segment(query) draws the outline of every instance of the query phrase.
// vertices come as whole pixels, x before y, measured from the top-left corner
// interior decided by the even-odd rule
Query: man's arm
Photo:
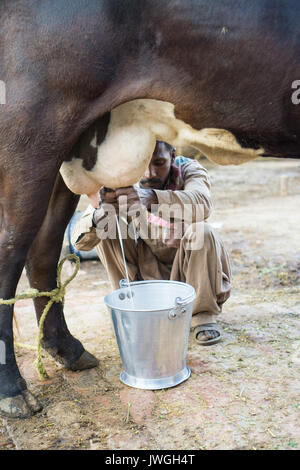
[[[80,219],[76,224],[72,232],[71,236],[71,240],[72,244],[77,250],[82,251],[90,251],[99,243],[99,239],[96,232],[96,228],[93,222],[93,217],[95,210],[90,204]],[[98,209],[99,212],[102,209]],[[104,217],[104,210],[103,215]]]
[[[188,207],[192,209],[191,214],[191,220],[187,221],[189,223],[206,220],[210,215],[213,208],[210,191],[210,183],[207,170],[199,164],[195,159],[190,162],[186,163],[181,166],[183,181],[184,179],[184,188],[181,190],[154,190],[158,200],[158,204],[169,206],[175,204],[181,208],[181,212],[184,216],[184,208]],[[166,217],[168,220],[169,212],[169,208],[164,209],[162,205],[162,210],[159,211],[162,218]]]
[[[116,222],[115,218],[115,214],[118,214],[118,198],[115,190],[103,187],[99,192],[89,197],[91,205],[87,209],[81,218],[75,226],[71,238],[72,243],[77,250],[88,251],[95,247],[101,240],[107,238],[108,234],[106,230],[109,228],[112,229]]]

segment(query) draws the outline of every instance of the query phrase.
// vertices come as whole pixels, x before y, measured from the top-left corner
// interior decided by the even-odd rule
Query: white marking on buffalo
[[[69,189],[77,194],[92,194],[98,191],[103,185],[112,188],[124,187],[137,183],[144,173],[151,158],[157,140],[163,140],[175,146],[191,146],[197,149],[209,159],[221,165],[240,164],[256,158],[263,154],[263,149],[244,148],[240,146],[233,134],[224,129],[206,128],[197,130],[175,117],[174,106],[170,103],[154,100],[139,99],[123,104],[112,110],[107,133],[104,140],[98,147],[97,162],[91,171],[83,168],[81,159],[74,158],[69,162],[64,162],[60,170],[64,180]],[[92,139],[91,144],[95,146],[96,136]]]

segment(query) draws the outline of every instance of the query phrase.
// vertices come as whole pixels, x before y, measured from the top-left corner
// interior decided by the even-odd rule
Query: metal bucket
[[[186,364],[186,357],[193,304],[195,297],[195,290],[191,285],[180,282],[163,280],[141,281],[130,283],[131,290],[133,298],[131,300],[127,280],[121,280],[120,284],[121,288],[106,296],[104,301],[111,313],[115,333],[124,369],[119,376],[122,382],[132,387],[151,390],[168,388],[179,384],[190,376],[190,371]]]

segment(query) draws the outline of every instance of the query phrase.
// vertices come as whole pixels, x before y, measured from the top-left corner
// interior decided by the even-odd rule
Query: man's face
[[[170,172],[171,164],[175,157],[175,150],[171,150],[166,147],[164,143],[159,141],[157,143],[150,162],[146,172],[142,178],[139,183],[141,188],[148,189],[163,189],[168,177]]]

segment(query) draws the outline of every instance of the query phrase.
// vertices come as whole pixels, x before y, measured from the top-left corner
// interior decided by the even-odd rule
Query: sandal
[[[221,331],[217,323],[207,323],[195,327],[194,330],[194,336],[197,343],[204,346],[208,345],[212,345],[218,343],[222,338]],[[206,340],[202,340],[198,339],[198,335],[202,332],[206,332],[207,331],[217,331],[219,335],[217,337]]]

